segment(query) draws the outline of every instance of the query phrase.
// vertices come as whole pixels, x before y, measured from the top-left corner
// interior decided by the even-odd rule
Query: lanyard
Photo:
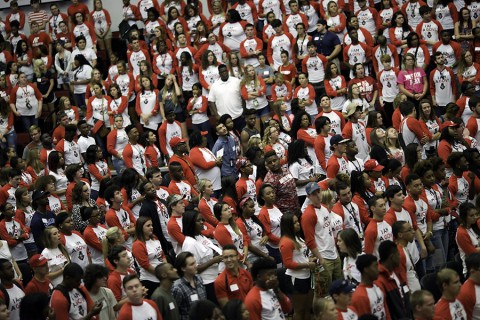
[[[350,208],[347,207],[347,205],[344,205],[344,208],[347,210],[354,221],[355,224],[357,228],[359,233],[361,234],[361,238],[363,238],[363,234],[361,229],[360,224],[357,218],[355,213],[356,213],[352,203],[350,201]]]

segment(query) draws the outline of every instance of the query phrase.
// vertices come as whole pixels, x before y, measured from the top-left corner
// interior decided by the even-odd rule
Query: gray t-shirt
[[[157,304],[158,308],[164,319],[175,320],[180,320],[180,314],[175,300],[171,293],[166,291],[162,287],[157,287],[150,298]]]
[[[101,300],[103,300],[103,306],[101,311],[99,314],[99,320],[105,320],[116,319],[116,314],[113,309],[113,308],[117,303],[116,299],[112,291],[108,288],[102,287],[96,295],[89,291],[90,296],[94,303],[96,303]]]

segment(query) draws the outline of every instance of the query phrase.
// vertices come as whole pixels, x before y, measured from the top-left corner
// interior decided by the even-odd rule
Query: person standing
[[[393,240],[392,227],[388,223],[384,221],[384,217],[386,213],[386,203],[384,198],[374,196],[368,201],[368,205],[373,216],[373,218],[367,226],[365,230],[365,242],[364,253],[372,254],[378,257],[378,249],[381,243],[388,240]]]
[[[423,290],[417,290],[412,293],[410,299],[413,316],[415,320],[434,320],[434,315],[435,301],[433,295],[429,291]]]
[[[83,268],[75,263],[68,263],[63,270],[63,281],[54,290],[51,297],[50,306],[54,309],[56,314],[59,319],[76,319],[80,318],[86,320],[96,319],[96,316],[101,312],[103,305],[102,301],[94,304],[86,288],[82,285],[81,285],[84,274]]]
[[[435,111],[438,117],[442,116],[445,112],[447,103],[456,101],[457,90],[455,74],[451,68],[446,66],[446,62],[444,54],[438,50],[433,56],[437,67],[431,72],[429,78],[430,88],[430,92],[432,96],[432,104],[435,108]]]
[[[280,165],[280,160],[275,151],[271,150],[265,154],[265,165],[268,171],[267,175],[265,176],[264,183],[271,184],[275,190],[276,198],[275,204],[282,213],[296,213],[300,208],[296,188],[295,180],[288,170],[287,168],[282,168]]]
[[[319,264],[323,265],[325,271],[320,273],[321,281],[320,279],[321,293],[326,293],[333,279],[338,279],[342,278],[341,262],[335,246],[335,240],[331,231],[330,212],[321,202],[321,191],[317,182],[309,182],[306,187],[307,196],[311,203],[306,208],[302,215],[301,223],[304,234],[306,244],[308,248],[318,260]]]
[[[212,115],[220,117],[225,114],[229,114],[233,118],[235,129],[240,133],[245,125],[244,117],[242,117],[243,111],[242,107],[243,103],[240,90],[240,82],[241,80],[235,77],[230,77],[227,66],[222,64],[217,67],[221,78],[211,85],[208,97],[210,112],[211,110]]]
[[[365,314],[372,314],[376,316],[380,319],[391,319],[387,305],[386,298],[382,290],[373,282],[378,279],[379,273],[377,258],[375,256],[368,254],[358,256],[356,263],[357,268],[361,274],[361,282],[353,294],[351,304],[356,310],[358,315],[361,316]]]
[[[334,281],[331,285],[328,292],[332,298],[335,303],[335,307],[338,314],[338,319],[357,319],[356,311],[351,305],[351,301],[352,297],[355,287],[350,281],[346,280],[339,280]]]
[[[222,249],[222,254],[225,265],[225,270],[219,274],[214,283],[216,297],[220,306],[223,307],[230,301],[236,299],[243,301],[250,290],[253,286],[253,280],[250,272],[244,269],[240,265],[239,254],[235,245],[231,244],[227,244]]]
[[[476,252],[467,257],[465,260],[467,269],[469,276],[465,282],[460,289],[460,292],[458,296],[458,299],[462,304],[464,308],[467,315],[468,319],[476,319],[480,317],[479,302],[477,292],[480,288],[480,253]]]
[[[119,312],[117,320],[127,320],[136,319],[140,314],[143,319],[158,320],[163,320],[162,316],[159,311],[156,303],[151,300],[144,299],[144,289],[137,275],[129,275],[124,278],[123,282],[123,286],[127,295],[128,300],[122,307]]]
[[[192,253],[187,251],[185,252],[181,252],[176,258],[175,263],[175,267],[178,271],[180,278],[174,282],[172,289],[172,294],[176,301],[180,312],[180,320],[189,320],[189,313],[192,305],[195,301],[207,299],[207,295],[205,287],[201,278],[197,274],[197,265],[196,260]]]
[[[245,305],[250,315],[250,320],[271,319],[285,319],[284,312],[291,312],[292,306],[290,299],[279,289],[279,281],[276,274],[276,263],[272,260],[265,258],[260,258],[254,262],[251,269],[253,279],[255,280],[255,285],[249,292],[245,298]]]
[[[178,307],[174,298],[172,294],[172,288],[174,281],[179,279],[179,276],[177,270],[172,264],[168,263],[162,263],[155,267],[155,273],[156,277],[160,280],[160,285],[156,288],[151,297],[152,300],[156,303],[161,315],[166,319],[173,320],[180,320],[180,315]]]
[[[405,280],[400,278],[396,271],[400,265],[400,256],[396,244],[390,240],[386,240],[379,245],[379,255],[380,259],[379,270],[380,274],[376,283],[382,290],[385,296],[389,312],[392,319],[405,319],[411,317],[411,311],[408,290],[404,289],[406,285]]]
[[[407,245],[413,242],[415,238],[415,232],[412,226],[406,221],[396,221],[392,226],[392,232],[395,239],[400,256],[400,267],[399,276],[406,278],[407,285],[412,292],[414,292],[421,289],[420,283],[415,268],[415,264],[413,260],[412,256],[408,250]]]
[[[440,288],[442,292],[442,296],[436,304],[435,307],[435,317],[445,320],[463,319],[467,319],[467,314],[461,302],[457,298],[460,291],[461,285],[459,276],[456,271],[448,268],[446,268],[437,273],[437,284]]]

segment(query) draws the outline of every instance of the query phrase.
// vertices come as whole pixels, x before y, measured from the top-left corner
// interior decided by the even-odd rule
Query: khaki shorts
[[[97,36],[97,39],[102,40],[111,39],[112,37],[111,27],[108,32],[105,34],[103,38],[101,38]]]

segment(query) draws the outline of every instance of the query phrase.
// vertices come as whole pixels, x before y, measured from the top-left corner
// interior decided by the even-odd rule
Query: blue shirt
[[[312,33],[312,38],[317,47],[317,52],[325,56],[326,57],[331,55],[337,45],[341,45],[340,41],[338,37],[335,33],[328,31],[324,34],[321,33],[317,31],[316,31]]]
[[[46,227],[53,225],[55,225],[55,214],[51,211],[47,211],[45,214],[38,211],[35,211],[31,221],[30,227],[37,247],[37,252],[42,252],[44,248],[43,241],[42,242],[43,233]]]
[[[221,172],[222,177],[224,176],[237,175],[237,171],[235,166],[237,158],[236,147],[235,142],[231,136],[229,135],[223,137],[219,136],[213,147],[212,152],[216,155],[219,150],[223,149],[222,161]]]

